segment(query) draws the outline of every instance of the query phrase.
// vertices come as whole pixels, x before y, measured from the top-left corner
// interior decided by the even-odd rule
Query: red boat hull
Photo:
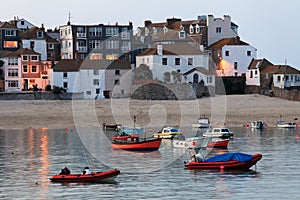
[[[247,170],[257,163],[262,157],[262,155],[260,154],[254,154],[252,160],[249,162],[241,162],[233,160],[232,161],[220,162],[189,162],[184,166],[188,169],[222,169],[243,170]]]
[[[212,141],[208,143],[207,147],[212,148],[227,148],[229,141],[230,140],[226,139],[224,140],[216,141]]]
[[[78,174],[60,175],[55,175],[50,178],[51,181],[54,182],[103,182],[107,181],[112,180],[120,174],[120,171],[116,169],[111,170],[102,172],[93,172],[90,174]]]
[[[161,142],[162,139],[160,138],[157,138],[149,140],[132,142],[130,141],[113,141],[112,143],[112,147],[114,150],[119,149],[131,151],[156,151],[159,149]]]

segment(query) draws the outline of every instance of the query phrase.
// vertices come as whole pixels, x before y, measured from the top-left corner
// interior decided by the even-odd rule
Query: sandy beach
[[[27,100],[5,101],[0,101],[1,112],[0,129],[42,128],[64,128],[78,126],[83,127],[100,126],[104,123],[118,123],[128,126],[133,126],[134,122],[134,116],[136,116],[136,126],[149,127],[161,127],[167,125],[188,127],[195,123],[199,116],[208,116],[216,127],[224,124],[229,127],[241,127],[254,120],[262,120],[268,123],[270,127],[275,125],[276,121],[279,120],[281,115],[283,120],[288,121],[294,121],[295,118],[300,118],[300,102],[290,101],[277,98],[251,94],[252,95],[238,95],[207,97],[195,100],[185,101],[146,101],[126,99],[85,100],[63,101],[49,101],[39,100],[31,101]]]

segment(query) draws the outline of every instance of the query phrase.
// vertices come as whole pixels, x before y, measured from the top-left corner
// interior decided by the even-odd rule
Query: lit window
[[[4,48],[17,48],[18,46],[18,45],[17,41],[4,41]]]
[[[114,53],[110,53],[112,54],[107,54],[106,56],[106,60],[114,60],[118,59],[119,55]]]
[[[103,58],[103,57],[102,53],[91,53],[90,56],[90,60],[102,60]]]

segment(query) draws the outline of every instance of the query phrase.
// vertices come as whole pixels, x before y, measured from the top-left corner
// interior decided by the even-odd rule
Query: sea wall
[[[83,99],[83,94],[78,94],[66,93],[56,94],[52,92],[3,92],[1,93],[0,94],[0,100],[66,100],[79,99]]]

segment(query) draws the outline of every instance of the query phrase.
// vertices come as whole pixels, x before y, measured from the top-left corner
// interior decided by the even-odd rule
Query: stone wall
[[[294,101],[300,101],[300,90],[294,89],[290,90],[277,88],[278,87],[274,87],[273,90],[274,96],[280,98],[289,100]]]
[[[187,83],[183,84],[172,84],[158,83],[160,84],[153,83],[149,83],[151,84],[136,85],[138,84],[133,85],[133,87],[131,97],[132,99],[149,100],[192,100],[196,99],[196,95],[193,89],[190,84]]]
[[[66,100],[79,99],[83,99],[83,94],[76,94],[66,93],[56,94],[52,92],[10,92],[2,92],[4,93],[0,93],[0,100]]]

